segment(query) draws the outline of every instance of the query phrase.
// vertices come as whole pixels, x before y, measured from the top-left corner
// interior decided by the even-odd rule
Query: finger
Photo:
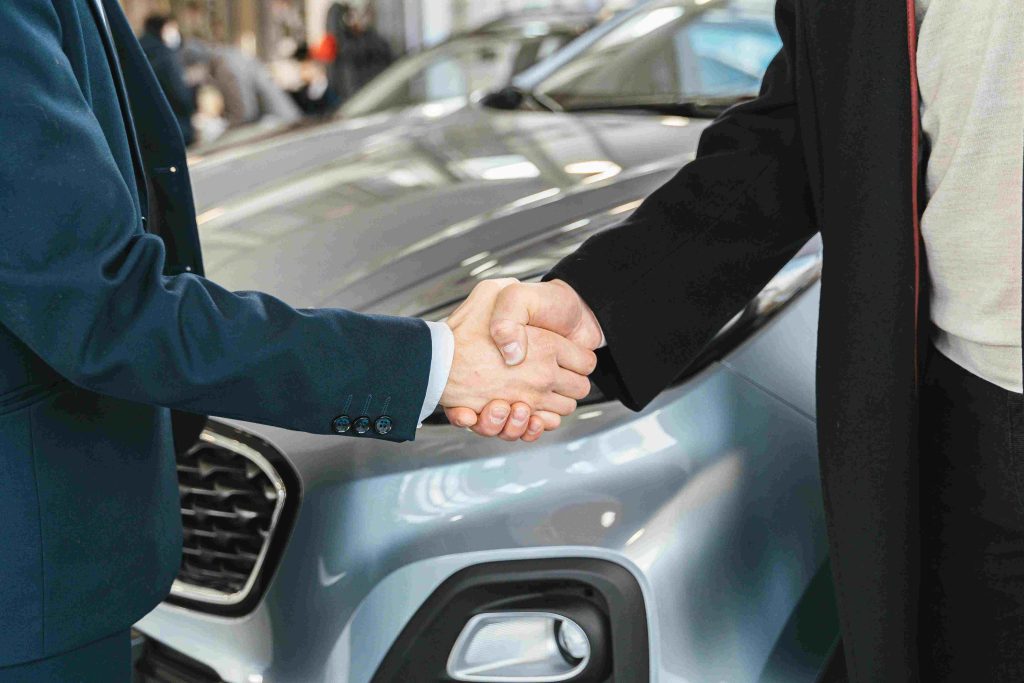
[[[525,359],[528,345],[526,326],[530,319],[530,309],[532,301],[531,289],[518,284],[504,288],[497,296],[491,318],[490,329],[492,338],[508,365],[517,365]]]
[[[522,441],[529,443],[536,441],[542,436],[545,430],[545,422],[539,415],[534,415],[530,417],[525,434],[521,437]]]
[[[537,404],[537,410],[549,411],[562,416],[567,416],[571,414],[576,410],[577,405],[577,401],[557,393],[549,393],[540,400]]]
[[[517,441],[526,433],[531,417],[531,407],[524,403],[513,403],[512,410],[503,430],[499,436],[504,440],[511,441]]]
[[[473,432],[481,436],[492,437],[499,435],[503,430],[511,412],[511,407],[508,402],[501,400],[494,400],[487,404],[481,412],[476,424],[472,429]]]
[[[534,418],[539,418],[543,424],[544,431],[554,431],[560,427],[562,419],[560,415],[549,411],[538,410],[538,411],[534,413]]]
[[[492,318],[490,330],[492,338],[503,357],[506,364],[512,366],[520,364],[525,359],[528,346],[526,325],[510,319],[496,319]]]
[[[542,328],[564,337],[572,337],[590,348],[596,348],[600,341],[600,327],[593,314],[569,284],[559,281],[541,283],[512,285],[501,290],[497,297],[491,319],[491,329],[492,337],[509,365],[516,365],[526,357],[528,341],[524,330],[527,325]]]
[[[594,352],[566,339],[553,335],[557,362],[561,367],[583,376],[587,376],[595,371],[597,364],[597,357]]]
[[[553,388],[554,392],[566,397],[578,400],[582,400],[589,395],[591,388],[590,382],[586,377],[564,369],[559,368],[556,372]]]
[[[448,420],[454,427],[467,428],[473,427],[477,422],[478,416],[476,412],[468,408],[446,408],[445,413]]]
[[[580,309],[578,301],[573,301],[571,289],[541,283],[537,284],[515,284],[502,289],[496,299],[491,318],[491,335],[507,364],[516,366],[526,358],[528,344],[526,325],[533,325],[566,336],[572,332],[580,322]]]

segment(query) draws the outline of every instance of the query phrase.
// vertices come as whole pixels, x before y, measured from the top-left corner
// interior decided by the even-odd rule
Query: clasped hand
[[[483,281],[447,320],[455,339],[455,350],[448,383],[440,400],[451,423],[485,436],[497,436],[506,440],[535,441],[546,430],[557,429],[562,417],[571,414],[590,391],[588,376],[596,367],[595,349],[601,344],[602,334],[596,318],[571,287],[559,281],[525,285],[513,279]]]

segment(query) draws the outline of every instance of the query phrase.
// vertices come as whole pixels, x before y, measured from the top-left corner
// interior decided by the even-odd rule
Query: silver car
[[[139,623],[138,675],[145,681],[229,681],[233,683],[632,682],[813,681],[838,637],[819,487],[815,431],[814,372],[820,245],[816,238],[715,338],[672,388],[639,414],[594,393],[560,429],[532,445],[481,439],[433,417],[407,445],[313,435],[213,418],[199,442],[178,458],[186,548],[171,598]],[[587,237],[616,223],[693,156],[700,132],[723,106],[752,95],[778,45],[768,0],[653,0],[595,29],[478,106],[412,108],[382,127],[364,119],[346,120],[201,160],[193,171],[208,271],[217,281],[235,289],[260,288],[299,306],[328,306],[442,320],[483,277],[536,278]]]
[[[468,32],[455,35],[440,44],[402,58],[353,95],[341,108],[340,116],[352,118],[439,101],[466,100],[481,92],[486,92],[504,84],[514,76],[547,57],[578,36],[594,23],[589,16],[565,12],[540,13],[525,12],[501,17]]]

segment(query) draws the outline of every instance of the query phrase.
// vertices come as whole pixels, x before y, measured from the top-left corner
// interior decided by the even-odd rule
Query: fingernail
[[[509,413],[508,409],[504,408],[496,408],[491,411],[491,421],[496,424],[499,424],[505,421]]]
[[[523,359],[523,353],[521,345],[517,342],[512,342],[512,343],[505,345],[501,350],[507,364],[512,365],[520,363]]]
[[[465,419],[461,418],[457,418],[455,422],[456,426],[465,428],[469,426],[468,423]]]
[[[529,411],[524,408],[516,408],[513,413],[513,422],[520,424],[527,420],[529,416]]]
[[[533,434],[539,433],[542,429],[544,427],[535,425],[530,425],[528,428],[528,433]]]

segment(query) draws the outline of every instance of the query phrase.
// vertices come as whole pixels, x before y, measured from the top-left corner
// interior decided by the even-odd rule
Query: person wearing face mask
[[[186,83],[183,66],[179,54],[182,38],[177,21],[168,15],[153,14],[145,20],[143,33],[139,38],[139,42],[177,119],[186,146],[190,146],[195,140],[195,133],[191,119],[195,111],[195,93]]]

